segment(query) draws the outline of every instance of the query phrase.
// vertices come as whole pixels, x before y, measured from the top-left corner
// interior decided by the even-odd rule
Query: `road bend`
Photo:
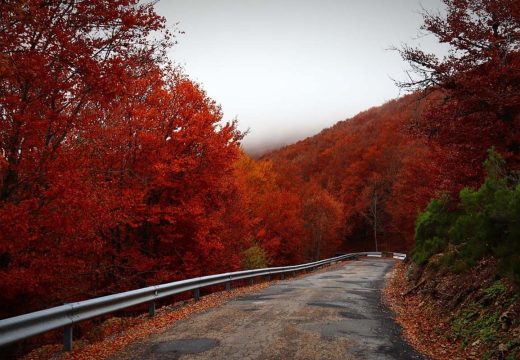
[[[193,316],[178,322],[165,331],[130,345],[114,356],[112,360],[131,359],[307,359],[424,359],[402,339],[400,329],[392,318],[392,313],[381,303],[381,292],[385,276],[395,263],[393,259],[361,258],[332,268],[327,272],[312,273],[302,277],[282,281],[261,291],[238,297],[224,305]]]

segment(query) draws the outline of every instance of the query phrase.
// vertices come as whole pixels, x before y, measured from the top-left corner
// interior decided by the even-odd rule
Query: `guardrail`
[[[281,274],[282,280],[287,272],[294,276],[299,271],[315,268],[360,256],[373,256],[377,257],[388,256],[402,260],[407,257],[404,253],[362,252],[360,253],[351,253],[310,263],[291,266],[257,269],[219,274],[183,280],[139,289],[63,305],[6,319],[0,320],[0,346],[8,344],[52,330],[59,328],[64,328],[64,350],[68,351],[72,350],[73,332],[73,325],[82,321],[136,305],[149,303],[149,316],[155,315],[155,305],[157,300],[187,291],[193,291],[196,301],[200,296],[200,289],[211,285],[226,284],[226,290],[230,290],[232,281],[264,276],[270,277],[276,274]]]

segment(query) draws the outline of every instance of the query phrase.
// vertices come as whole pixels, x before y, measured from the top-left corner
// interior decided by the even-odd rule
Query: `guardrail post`
[[[194,294],[194,298],[197,302],[200,298],[200,288],[196,288],[198,289],[194,289],[193,294]]]
[[[64,345],[63,349],[68,352],[72,350],[73,338],[73,329],[72,325],[66,325],[64,329]]]
[[[285,273],[281,273],[281,280],[284,280],[285,278]]]
[[[148,313],[149,311],[149,316],[152,317],[155,315],[156,309],[156,305],[155,301],[151,301],[149,304],[149,308],[148,311],[149,309]]]
[[[271,275],[267,275],[266,278],[267,281],[271,281]]]
[[[231,280],[230,280],[226,282],[226,291],[230,291],[231,289]]]
[[[295,277],[296,277],[296,271],[292,271],[292,276]]]
[[[254,278],[250,278],[249,283],[249,284],[251,287],[254,283]]]

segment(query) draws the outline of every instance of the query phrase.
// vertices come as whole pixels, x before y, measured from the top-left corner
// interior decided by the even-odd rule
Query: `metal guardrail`
[[[8,344],[59,328],[64,328],[64,350],[68,351],[72,350],[73,330],[73,325],[82,321],[136,305],[148,303],[150,316],[155,315],[155,302],[160,299],[187,291],[193,291],[195,299],[199,300],[201,288],[219,284],[226,284],[226,290],[230,290],[232,281],[264,276],[270,277],[280,273],[283,280],[285,273],[290,273],[294,276],[297,271],[312,269],[340,261],[361,256],[372,256],[377,257],[388,256],[402,260],[407,257],[404,253],[361,252],[347,254],[306,264],[250,270],[226,273],[194,278],[139,289],[63,305],[6,319],[0,320],[0,346]]]

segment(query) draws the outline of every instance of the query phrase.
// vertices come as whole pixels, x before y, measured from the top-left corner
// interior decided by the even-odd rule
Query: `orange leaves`
[[[305,252],[303,246],[305,234],[299,190],[282,186],[280,179],[274,171],[270,161],[254,161],[242,153],[241,158],[235,163],[234,184],[236,189],[226,207],[224,217],[226,225],[221,238],[231,240],[238,254],[253,246],[260,246],[267,254],[272,265],[276,265],[297,263],[304,258]]]
[[[406,274],[407,268],[405,263],[399,262],[393,271],[390,278],[383,291],[383,299],[390,307],[396,316],[396,320],[403,329],[403,334],[406,339],[411,345],[422,353],[428,355],[431,359],[440,360],[445,360],[480,359],[481,357],[472,352],[471,346],[464,347],[460,345],[460,340],[455,341],[450,335],[453,331],[449,317],[449,314],[444,313],[445,309],[432,306],[431,300],[426,296],[413,293],[404,296],[403,294],[407,288],[413,287],[406,279]]]
[[[302,188],[302,208],[304,224],[307,231],[307,238],[304,244],[305,252],[308,260],[318,260],[318,259],[332,256],[336,253],[341,245],[342,241],[341,237],[343,233],[343,208],[340,202],[335,199],[315,182],[309,182]]]

